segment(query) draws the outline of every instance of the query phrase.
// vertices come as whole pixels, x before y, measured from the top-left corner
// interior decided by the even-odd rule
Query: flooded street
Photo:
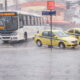
[[[33,40],[29,40],[28,42],[23,42],[6,44],[1,43],[0,50],[0,80],[79,80],[80,78],[80,51],[79,47],[74,50],[75,49],[60,49],[56,47],[53,47],[52,52],[51,49],[46,46],[41,47],[37,47]]]

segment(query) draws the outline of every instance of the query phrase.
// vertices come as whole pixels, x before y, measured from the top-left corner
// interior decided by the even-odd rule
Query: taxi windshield
[[[62,31],[58,31],[54,33],[56,34],[56,35],[60,37],[66,37],[70,36]]]

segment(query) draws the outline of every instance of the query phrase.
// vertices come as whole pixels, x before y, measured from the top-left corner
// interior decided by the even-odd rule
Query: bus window
[[[34,19],[32,15],[31,18],[31,25],[33,26],[34,25],[33,22]]]
[[[32,16],[29,16],[29,20],[31,26],[32,24]]]
[[[17,16],[12,16],[12,24],[13,24],[15,28],[16,26],[17,28],[18,24]]]
[[[36,25],[35,17],[33,15],[33,25]]]
[[[38,17],[36,17],[36,22],[38,27],[38,21],[39,23],[38,18]]]
[[[42,25],[44,25],[44,19],[42,17]]]
[[[39,24],[42,25],[41,21],[41,17],[39,17]]]
[[[37,25],[37,17],[35,17],[35,25]]]
[[[27,24],[28,25],[30,25],[30,22],[29,15],[26,16]]]
[[[42,17],[41,19],[41,26],[42,24]]]
[[[19,23],[21,29],[24,25],[24,22],[23,15],[19,15]]]
[[[28,16],[26,16],[26,25],[29,25],[28,20]]]
[[[0,26],[4,26],[4,29],[2,30],[1,28],[0,31],[3,31],[5,29],[5,31],[9,31],[10,30],[11,31],[19,29],[18,28],[18,20],[16,15],[11,15],[7,16],[3,15],[4,16],[0,15]]]
[[[24,25],[26,25],[27,24],[26,17],[24,14],[23,18],[24,16]]]
[[[41,22],[41,17],[40,20],[40,25],[42,25]]]
[[[40,25],[40,18],[38,16],[38,25]]]

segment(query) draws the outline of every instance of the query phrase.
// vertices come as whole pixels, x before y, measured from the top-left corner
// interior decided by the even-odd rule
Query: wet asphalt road
[[[79,47],[75,49],[60,49],[56,47],[53,47],[52,52],[51,49],[46,46],[40,47],[42,48],[37,47],[33,40],[28,40],[28,42],[15,42],[8,44],[3,44],[0,40],[0,80],[80,80],[80,47]]]

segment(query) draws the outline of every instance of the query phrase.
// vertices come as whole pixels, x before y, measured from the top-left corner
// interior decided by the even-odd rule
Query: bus
[[[0,12],[0,38],[3,42],[14,41],[18,41],[23,40],[27,41],[28,38],[31,38],[35,36],[33,35],[37,32],[39,32],[39,30],[43,29],[45,23],[44,22],[45,18],[40,15],[35,14],[27,12],[19,11],[5,11],[7,12],[3,11],[5,12]]]

